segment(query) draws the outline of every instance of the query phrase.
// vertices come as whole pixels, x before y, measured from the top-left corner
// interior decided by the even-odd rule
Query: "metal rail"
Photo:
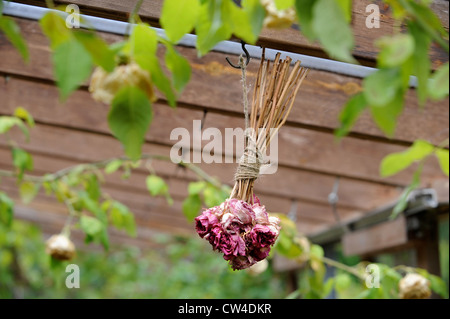
[[[285,58],[288,54],[294,61],[298,60],[302,61],[302,66],[312,69],[321,70],[359,78],[364,78],[378,69],[321,58],[305,55],[279,50],[275,50],[267,48],[265,55],[266,59],[274,60],[277,52],[281,52],[281,57]],[[96,17],[82,14],[82,19],[86,21],[86,25],[98,31],[100,31],[122,35],[126,35],[131,29],[129,23],[120,21]],[[38,20],[51,9],[5,1],[3,1],[5,15],[34,20]],[[212,51],[236,55],[240,55],[242,52],[241,43],[230,41],[222,41],[215,46]],[[189,47],[196,47],[197,36],[192,34],[187,34],[179,41],[178,45]],[[261,51],[260,47],[252,45],[247,45],[246,47],[251,58],[261,59]],[[414,76],[410,76],[410,87],[417,87],[417,78]],[[165,38],[164,30],[159,28],[152,28],[157,31],[158,35]]]

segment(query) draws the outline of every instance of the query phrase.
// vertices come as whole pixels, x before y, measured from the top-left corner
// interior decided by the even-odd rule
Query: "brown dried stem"
[[[308,74],[308,70],[300,66],[300,61],[297,61],[291,69],[292,58],[288,57],[282,61],[280,53],[277,54],[273,63],[265,60],[264,49],[253,92],[250,118],[249,122],[252,136],[248,140],[253,140],[256,147],[257,152],[255,165],[261,166],[259,154],[264,154],[277,132],[285,123],[293,107],[296,95],[303,81]],[[230,196],[230,198],[237,198],[252,203],[253,201],[253,188],[256,178],[252,177],[246,178],[239,174],[239,178],[236,178],[235,184]],[[243,157],[244,163],[248,164],[249,151],[246,147]]]

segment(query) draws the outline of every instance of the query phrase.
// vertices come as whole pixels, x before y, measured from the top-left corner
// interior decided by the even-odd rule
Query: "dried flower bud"
[[[109,104],[111,103],[116,93],[125,86],[133,86],[137,87],[147,94],[148,98],[153,102],[156,98],[151,80],[150,75],[147,71],[142,69],[138,64],[131,62],[131,64],[121,65],[115,68],[113,72],[108,73],[100,67],[96,68],[92,76],[89,90],[95,100]]]
[[[411,273],[402,278],[399,282],[399,297],[402,299],[425,299],[429,298],[431,294],[430,287],[430,283],[427,279],[422,276],[418,274]]]
[[[54,235],[49,238],[46,243],[46,253],[52,257],[59,260],[68,260],[72,259],[75,255],[76,251],[75,250],[75,246],[71,240],[67,236],[59,234],[60,235]]]
[[[248,273],[249,273],[252,275],[258,275],[262,273],[267,270],[269,263],[266,259],[262,260],[263,261],[258,262],[247,269]]]
[[[261,0],[261,4],[266,9],[267,15],[264,21],[264,27],[271,28],[287,28],[291,26],[295,22],[296,16],[295,10],[292,8],[282,10],[278,10],[274,0]]]

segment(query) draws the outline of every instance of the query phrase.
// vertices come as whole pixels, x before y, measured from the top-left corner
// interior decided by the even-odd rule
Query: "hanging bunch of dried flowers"
[[[210,208],[195,219],[197,232],[199,236],[209,241],[215,251],[223,252],[223,258],[228,261],[234,270],[247,268],[267,257],[279,234],[280,229],[278,218],[270,216],[253,191],[254,184],[260,173],[260,168],[264,164],[263,155],[280,128],[284,125],[293,106],[295,98],[300,87],[307,74],[308,70],[300,66],[300,61],[296,62],[291,69],[292,58],[281,59],[280,52],[276,56],[274,62],[266,61],[263,50],[261,62],[257,75],[250,115],[248,111],[245,75],[245,65],[242,58],[240,64],[243,75],[245,123],[246,129],[245,148],[235,175],[235,183],[230,196],[225,202],[218,206]]]

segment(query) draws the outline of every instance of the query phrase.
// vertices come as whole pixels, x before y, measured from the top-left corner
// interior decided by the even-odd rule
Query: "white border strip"
[[[265,54],[267,59],[273,60],[279,51],[282,57],[290,56],[294,61],[298,60],[302,61],[302,66],[313,69],[336,73],[360,78],[364,78],[378,69],[369,67],[347,63],[321,58],[278,50],[267,49]],[[4,7],[3,11],[5,15],[34,20],[38,20],[51,9],[5,1],[3,1]],[[80,15],[94,30],[123,35],[130,29],[129,23],[86,15]],[[241,44],[233,41],[222,41],[212,49],[214,51],[228,54],[239,55],[242,53]],[[195,47],[197,38],[194,34],[186,34],[177,45],[191,47]],[[246,48],[252,58],[261,59],[261,51],[260,47],[246,44]],[[410,76],[410,87],[417,87],[417,78],[414,76]],[[165,37],[164,29],[154,28],[161,37]]]

